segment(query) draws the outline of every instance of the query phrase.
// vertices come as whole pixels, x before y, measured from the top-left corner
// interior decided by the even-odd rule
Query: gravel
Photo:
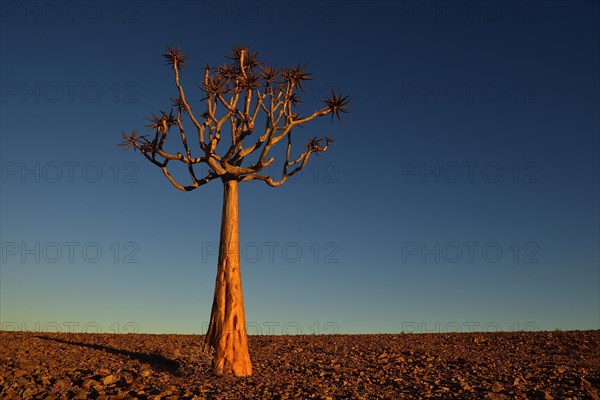
[[[0,331],[0,398],[5,399],[224,399],[526,399],[600,399],[600,330],[588,331],[398,334],[267,336],[249,336],[254,375],[248,378],[215,375],[211,370],[209,359],[202,349],[203,335],[98,334],[19,332]]]

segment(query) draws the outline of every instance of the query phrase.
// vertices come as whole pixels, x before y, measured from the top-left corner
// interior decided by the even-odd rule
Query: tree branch
[[[244,47],[233,48],[234,62],[215,68],[205,66],[202,89],[206,94],[206,110],[201,116],[204,120],[201,124],[192,111],[180,80],[180,69],[185,66],[186,56],[180,54],[180,49],[168,46],[168,53],[163,55],[172,67],[179,97],[173,100],[177,110],[176,118],[163,112],[160,118],[152,114],[150,129],[155,130],[152,142],[144,136],[137,137],[135,130],[131,136],[123,134],[125,141],[119,145],[139,150],[146,159],[159,168],[171,183],[179,190],[190,191],[214,179],[225,175],[240,181],[261,180],[272,186],[278,186],[304,168],[312,154],[326,151],[333,139],[326,138],[326,144],[322,145],[323,139],[312,138],[304,150],[295,161],[291,159],[294,140],[292,136],[293,128],[329,114],[340,118],[340,113],[348,112],[349,97],[334,93],[324,102],[326,106],[305,118],[294,112],[294,106],[300,102],[299,92],[304,91],[303,82],[311,79],[305,69],[306,65],[282,69],[266,66]],[[259,173],[274,162],[274,157],[268,157],[271,149],[287,136],[287,141],[281,179]],[[182,120],[184,110],[197,129],[199,147],[204,154],[200,157],[193,157]],[[186,186],[177,182],[166,167],[170,161],[178,161],[186,164],[192,183]],[[184,151],[173,154],[163,150],[171,126],[179,128],[180,138]],[[230,124],[231,145],[221,158],[216,152],[225,122]],[[264,132],[247,146],[243,143],[254,133],[255,124],[262,110],[266,118]],[[196,176],[194,165],[204,163],[210,168],[208,175],[199,180]],[[258,160],[245,167],[244,159],[258,151]],[[223,116],[218,114],[220,106],[224,107]],[[240,106],[242,94],[244,98]]]

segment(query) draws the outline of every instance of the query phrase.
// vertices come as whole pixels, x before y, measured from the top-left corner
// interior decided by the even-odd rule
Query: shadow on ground
[[[40,335],[35,337],[42,339],[53,341],[70,345],[80,346],[102,351],[112,354],[125,356],[133,360],[137,360],[150,365],[155,369],[178,375],[180,374],[180,363],[174,360],[169,359],[159,354],[153,354],[134,352],[128,350],[118,349],[98,344],[72,341],[49,337]]]

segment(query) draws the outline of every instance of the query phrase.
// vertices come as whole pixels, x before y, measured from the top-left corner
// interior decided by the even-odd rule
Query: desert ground
[[[249,343],[254,371],[253,377],[241,378],[214,375],[202,347],[203,335],[99,334],[19,332],[0,331],[0,398],[7,399],[291,399],[600,399],[600,331],[581,331],[351,335],[249,336]]]

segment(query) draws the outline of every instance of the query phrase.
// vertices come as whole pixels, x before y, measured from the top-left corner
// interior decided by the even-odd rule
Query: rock
[[[492,392],[497,393],[502,391],[503,390],[503,386],[497,381],[495,381],[492,386],[491,388]]]
[[[504,395],[499,393],[489,392],[491,393],[487,393],[483,398],[483,400],[505,400],[508,398]]]
[[[131,384],[134,380],[133,376],[128,372],[124,372],[126,373],[123,373],[123,377],[125,381],[127,384]]]
[[[19,378],[26,374],[27,372],[25,370],[19,369],[17,371],[16,369],[14,373],[13,374],[14,378]]]
[[[82,387],[84,388],[88,388],[90,387],[99,385],[99,382],[93,379],[87,379],[83,382]]]
[[[84,389],[82,389],[78,391],[73,398],[74,399],[87,399],[89,394],[88,390]]]
[[[53,387],[56,390],[60,391],[68,387],[72,384],[72,382],[69,378],[66,378],[62,379],[58,379],[54,382]]]
[[[516,386],[526,383],[525,379],[522,377],[516,377],[513,382],[513,385]]]
[[[113,374],[106,376],[102,381],[104,385],[109,385],[114,383],[118,381],[119,379],[119,377],[117,375]]]

